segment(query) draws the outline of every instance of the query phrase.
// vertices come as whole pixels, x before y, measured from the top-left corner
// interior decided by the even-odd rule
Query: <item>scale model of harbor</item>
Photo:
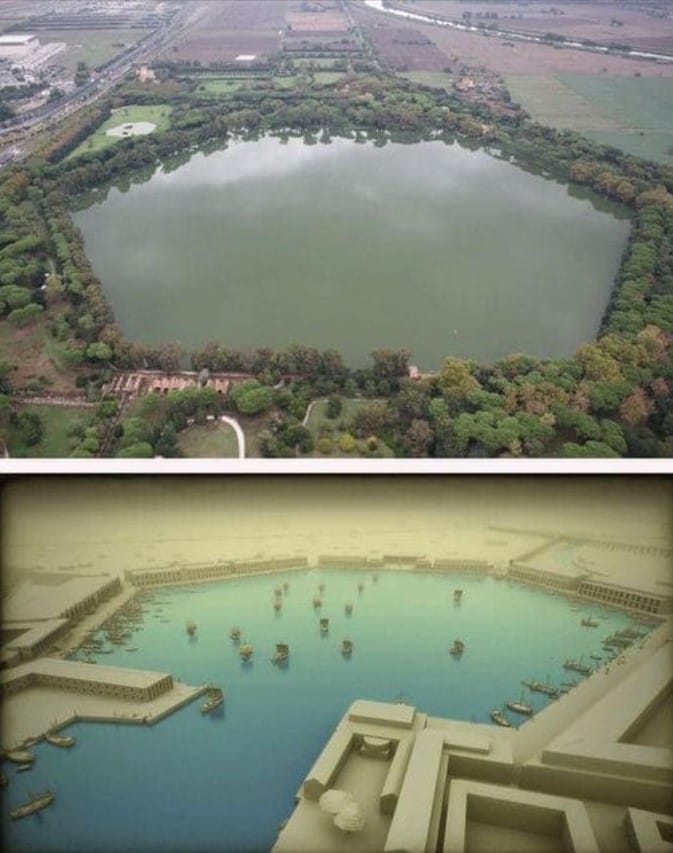
[[[301,851],[493,851],[508,846],[519,851],[666,851],[673,837],[673,738],[671,646],[673,630],[669,550],[625,543],[542,535],[533,549],[501,563],[471,555],[335,554],[246,560],[126,571],[125,576],[48,575],[37,573],[14,589],[4,605],[2,632],[3,757],[19,772],[32,768],[35,757],[30,748],[43,739],[57,747],[73,747],[74,739],[57,732],[77,720],[151,725],[198,698],[202,715],[219,714],[226,705],[226,686],[206,683],[191,687],[170,674],[102,664],[96,655],[106,653],[103,638],[130,653],[148,607],[162,620],[155,596],[162,587],[203,584],[253,575],[290,575],[315,567],[319,581],[311,601],[321,637],[330,633],[330,619],[321,614],[325,578],[332,569],[353,572],[353,599],[340,605],[349,617],[364,590],[377,584],[380,573],[391,571],[440,574],[455,581],[453,607],[463,607],[465,577],[518,582],[568,598],[581,630],[598,632],[607,612],[628,614],[629,625],[602,639],[601,654],[566,660],[567,681],[556,684],[531,675],[519,697],[490,710],[491,724],[432,716],[400,695],[387,702],[358,699],[349,706],[296,792],[295,808],[279,830],[273,853]],[[262,655],[280,669],[292,661],[292,645],[278,641],[273,649],[257,649],[234,624],[227,631],[245,666]],[[11,818],[27,818],[58,801],[58,789],[34,794],[12,808]],[[470,643],[460,637],[439,638],[448,661],[469,658]],[[268,588],[274,611],[280,614],[291,585],[287,579]],[[358,644],[340,635],[336,649],[345,659],[358,655]],[[180,630],[188,640],[198,636],[199,625],[185,621]],[[40,595],[49,583],[49,599]]]

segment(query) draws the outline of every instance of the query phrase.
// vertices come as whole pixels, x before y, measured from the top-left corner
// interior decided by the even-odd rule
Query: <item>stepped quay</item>
[[[347,709],[296,792],[294,810],[280,829],[272,853],[374,851],[419,853],[498,850],[632,853],[664,853],[673,849],[673,593],[670,549],[574,537],[538,533],[533,547],[505,562],[491,562],[486,548],[461,555],[393,554],[330,554],[216,562],[127,571],[124,576],[34,572],[24,577],[3,602],[0,686],[3,707],[2,748],[8,750],[77,719],[152,724],[199,696],[208,687],[184,685],[169,674],[67,660],[69,653],[145,588],[174,584],[206,583],[250,574],[284,572],[318,566],[357,570],[474,572],[540,587],[583,603],[619,608],[653,627],[650,632],[517,729],[427,716],[421,707],[359,699]],[[320,796],[329,789],[345,790],[355,799],[362,819],[352,833],[341,830],[319,805]]]

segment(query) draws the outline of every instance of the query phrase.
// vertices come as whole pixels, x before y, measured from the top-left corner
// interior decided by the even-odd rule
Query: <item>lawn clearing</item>
[[[21,436],[14,428],[10,428],[8,443],[9,452],[12,457],[55,458],[61,458],[68,457],[79,440],[68,434],[77,423],[84,428],[92,421],[95,409],[90,407],[60,406],[42,405],[27,405],[20,410],[38,414],[43,426],[43,436],[36,445],[26,446]]]
[[[358,409],[372,401],[368,400],[352,398],[342,398],[342,411],[337,417],[332,419],[327,417],[327,409],[328,401],[324,399],[317,400],[311,409],[306,426],[313,436],[316,445],[314,451],[307,455],[312,457],[323,458],[356,458],[364,456],[379,456],[390,458],[394,456],[392,451],[380,438],[377,452],[371,453],[367,452],[365,441],[356,439],[356,448],[350,453],[342,451],[339,446],[339,440],[344,434],[349,432],[348,425]],[[318,450],[318,441],[322,435],[327,435],[331,438],[333,447],[332,451],[326,455]]]
[[[452,76],[443,71],[410,71],[408,72],[399,72],[398,76],[405,78],[416,84],[424,85],[434,88],[451,90],[453,82]]]
[[[9,382],[16,391],[26,389],[38,393],[43,389],[52,394],[81,394],[81,389],[77,388],[75,382],[80,369],[74,366],[68,359],[68,345],[55,339],[47,327],[48,319],[43,314],[38,320],[26,326],[18,328],[13,326],[5,320],[0,322],[0,358],[5,359],[13,366],[8,375]]]
[[[237,79],[210,78],[202,81],[195,91],[199,94],[205,94],[214,96],[227,95],[240,89],[246,85],[246,81],[239,78]]]
[[[107,131],[124,125],[146,122],[156,126],[155,132],[160,132],[168,129],[170,122],[171,106],[167,104],[157,105],[129,105],[113,111],[111,116],[103,123],[69,155],[67,159],[86,153],[93,153],[109,147],[117,143],[123,137],[107,135]]]
[[[225,422],[217,421],[211,421],[204,424],[194,424],[181,431],[178,436],[178,445],[185,456],[191,458],[238,458],[238,442],[236,434],[233,428]]]

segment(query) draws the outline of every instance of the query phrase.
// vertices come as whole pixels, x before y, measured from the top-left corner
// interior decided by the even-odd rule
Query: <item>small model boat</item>
[[[532,691],[534,692],[538,692],[556,699],[560,690],[552,685],[534,679],[529,681],[523,681],[522,683]]]
[[[357,586],[358,592],[363,592],[365,587],[364,586],[364,585],[361,581]]]
[[[282,596],[283,592],[283,590],[281,586],[276,586],[274,589],[274,594],[277,598],[278,597]]]
[[[516,713],[528,716],[532,715],[534,710],[533,707],[527,704],[522,701],[508,701],[505,706],[510,710]]]
[[[586,676],[591,674],[592,670],[590,666],[582,664],[581,661],[576,661],[571,659],[567,659],[563,665],[564,669],[574,671]]]
[[[312,601],[314,609],[315,608],[320,608],[322,605],[322,601],[320,597],[318,596],[314,596]]]
[[[320,621],[320,633],[325,634],[327,634],[329,629],[329,619],[327,618],[321,618]]]
[[[200,710],[202,714],[210,713],[210,712],[223,705],[224,701],[224,695],[222,689],[217,687],[211,687],[207,692],[207,699],[201,706]]]
[[[323,582],[321,582],[318,587],[320,593],[323,593],[325,589],[325,583]]]
[[[462,598],[463,594],[463,590],[461,589],[455,589],[453,595],[454,601],[460,601]]]
[[[598,622],[593,620],[590,616],[587,618],[581,618],[581,625],[585,627],[590,627],[594,628],[599,626]]]
[[[276,665],[281,665],[287,663],[289,659],[289,648],[288,644],[284,643],[276,643],[276,651],[272,659],[272,663]]]
[[[29,795],[27,802],[11,810],[10,815],[11,819],[19,819],[35,813],[51,805],[55,799],[54,795],[51,791],[47,790],[41,794]]]
[[[455,657],[462,655],[465,645],[461,640],[457,638],[454,641],[449,651],[450,654]]]
[[[276,598],[273,603],[273,607],[276,612],[280,611],[282,607],[282,603],[280,598]]]
[[[197,628],[196,624],[192,621],[188,621],[186,626],[186,630],[188,634],[188,635],[192,636],[195,635]]]
[[[348,657],[352,655],[353,649],[353,642],[348,639],[343,639],[341,646],[341,652],[343,656]]]
[[[244,662],[246,662],[250,660],[252,656],[253,652],[253,646],[248,643],[244,643],[240,648],[239,653]]]
[[[45,740],[49,743],[56,746],[65,748],[72,747],[75,743],[75,738],[70,736],[63,736],[51,731],[50,731],[45,734]]]
[[[505,717],[503,713],[498,709],[492,710],[490,715],[492,720],[497,724],[504,727],[511,727],[510,723]]]

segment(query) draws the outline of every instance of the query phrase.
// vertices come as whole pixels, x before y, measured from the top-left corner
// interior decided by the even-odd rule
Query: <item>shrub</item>
[[[353,436],[348,433],[344,433],[339,440],[339,447],[341,451],[347,453],[351,453],[355,450],[356,446],[356,442]]]
[[[324,455],[328,455],[332,453],[333,447],[333,442],[331,438],[325,436],[320,438],[317,444],[318,451]]]
[[[341,414],[343,406],[341,398],[337,395],[331,395],[328,401],[326,409],[326,416],[331,419],[335,419]]]

